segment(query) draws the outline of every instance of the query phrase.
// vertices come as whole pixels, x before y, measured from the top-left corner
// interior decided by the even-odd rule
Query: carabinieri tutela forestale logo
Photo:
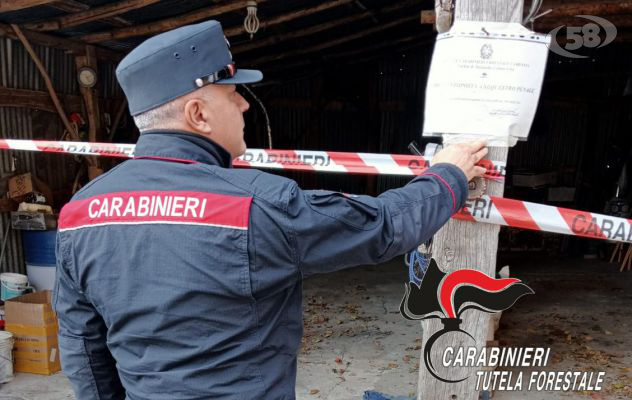
[[[425,366],[433,377],[447,383],[461,382],[469,378],[450,379],[439,375],[431,358],[432,348],[439,338],[448,333],[461,333],[474,340],[470,334],[461,328],[461,315],[467,310],[472,309],[489,313],[499,312],[508,309],[522,296],[535,293],[530,287],[515,278],[507,278],[495,279],[479,271],[468,269],[457,270],[447,274],[439,269],[436,261],[432,259],[420,284],[410,282],[406,284],[405,293],[400,306],[400,311],[403,317],[410,320],[441,319],[443,327],[428,338],[423,348]],[[569,391],[574,390],[601,391],[606,372],[600,371],[547,371],[539,370],[529,371],[526,377],[524,371],[516,371],[496,370],[496,367],[547,367],[550,357],[550,348],[534,347],[453,347],[447,346],[442,355],[442,364],[444,368],[477,368],[476,390],[518,391],[523,389],[539,391]]]

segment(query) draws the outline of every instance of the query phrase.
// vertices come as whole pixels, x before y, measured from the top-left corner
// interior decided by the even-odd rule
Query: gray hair
[[[182,104],[177,99],[137,115],[133,117],[135,124],[141,132],[148,130],[160,128],[168,128],[172,125],[173,121],[180,117]]]

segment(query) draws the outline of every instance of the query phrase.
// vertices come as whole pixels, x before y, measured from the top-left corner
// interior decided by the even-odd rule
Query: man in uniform
[[[134,157],[89,183],[62,209],[57,244],[58,266],[54,304],[59,320],[59,343],[63,369],[79,400],[104,399],[152,400],[197,399],[294,399],[297,361],[302,332],[302,279],[308,275],[334,271],[351,266],[383,262],[408,251],[430,238],[465,202],[468,180],[484,172],[474,165],[487,153],[483,143],[451,146],[435,157],[435,165],[402,188],[388,191],[377,197],[345,195],[327,191],[303,191],[291,180],[252,169],[231,169],[231,160],[245,152],[243,113],[250,107],[234,86],[261,80],[260,71],[236,69],[220,25],[215,20],[183,27],[150,38],[127,55],[117,68],[117,75],[141,134]]]

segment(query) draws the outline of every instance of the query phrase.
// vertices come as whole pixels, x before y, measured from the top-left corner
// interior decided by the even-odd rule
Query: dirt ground
[[[382,265],[356,268],[332,274],[310,277],[305,282],[304,304],[305,330],[297,380],[297,399],[360,400],[365,390],[374,390],[397,396],[415,396],[421,347],[421,330],[418,322],[404,320],[398,313],[407,272],[400,258]],[[571,259],[557,260],[537,254],[522,254],[500,255],[501,265],[510,264],[512,276],[520,278],[535,290],[536,295],[524,297],[510,310],[503,315],[497,336],[503,346],[552,347],[548,370],[606,371],[606,378],[603,392],[496,392],[493,397],[500,400],[521,399],[534,400],[553,399],[632,399],[632,272],[619,273],[616,265],[597,260]],[[46,400],[73,399],[67,380],[59,374],[51,378],[19,373],[12,383],[0,387],[0,400]]]
[[[503,315],[497,335],[501,346],[539,346],[551,348],[552,359],[549,370],[606,371],[604,390],[600,392],[580,392],[559,394],[559,398],[632,399],[632,305],[632,271],[620,272],[618,265],[596,260],[571,259],[557,260],[545,259],[538,263],[530,258],[502,257],[511,266],[513,274],[528,283],[537,295],[524,297],[510,310]],[[497,399],[534,398],[528,396],[522,397],[499,393]]]
[[[618,272],[618,266],[600,260],[568,259],[555,260],[539,254],[516,253],[499,257],[501,265],[510,265],[512,276],[520,278],[534,290],[536,295],[524,297],[503,316],[497,336],[500,346],[551,347],[551,360],[545,371],[606,371],[605,388],[600,392],[495,392],[493,398],[501,400],[520,399],[632,399],[632,272]],[[304,347],[300,358],[297,394],[298,399],[361,399],[364,390],[377,390],[391,395],[412,396],[417,392],[421,331],[417,323],[405,320],[399,315],[398,308],[406,275],[401,259],[384,265],[359,268],[309,279],[305,283],[305,328]]]

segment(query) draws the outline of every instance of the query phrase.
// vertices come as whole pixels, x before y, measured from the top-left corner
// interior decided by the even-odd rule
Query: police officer
[[[209,21],[182,27],[146,40],[123,59],[116,72],[140,132],[134,159],[125,162],[86,185],[61,211],[57,244],[58,266],[54,305],[59,319],[59,343],[63,369],[79,400],[101,399],[157,400],[190,399],[294,399],[297,355],[302,335],[302,279],[308,275],[339,270],[351,266],[383,262],[412,249],[432,236],[465,203],[468,180],[484,172],[474,165],[487,153],[483,143],[451,146],[436,156],[434,166],[402,188],[388,191],[377,197],[344,195],[327,191],[303,191],[291,180],[252,169],[231,169],[231,160],[245,152],[243,113],[250,107],[234,86],[261,80],[261,72],[235,67],[219,22]]]

